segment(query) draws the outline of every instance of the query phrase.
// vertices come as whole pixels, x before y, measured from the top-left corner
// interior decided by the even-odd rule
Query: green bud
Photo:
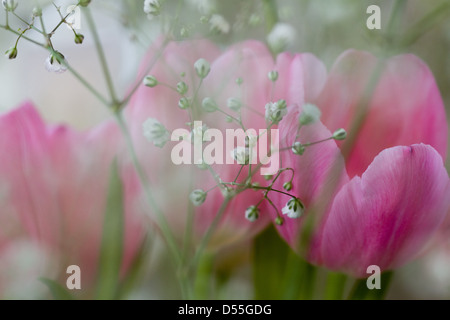
[[[144,78],[143,83],[146,86],[152,88],[157,86],[158,85],[158,81],[157,80],[154,76],[150,75]]]
[[[281,226],[282,224],[283,226],[284,220],[282,217],[277,217],[275,220],[275,222],[276,224]]]
[[[292,147],[292,152],[296,155],[303,155],[305,151],[305,147],[299,142],[295,142],[293,146]]]
[[[236,84],[240,85],[238,86],[242,85],[243,81],[244,80],[240,77],[236,79]]]
[[[277,71],[270,71],[268,74],[269,81],[270,79],[272,82],[276,82],[278,79],[279,75]]]
[[[333,139],[338,140],[345,140],[347,136],[347,131],[346,133],[345,129],[342,128],[337,130],[333,133]]]
[[[202,58],[195,62],[194,67],[198,76],[202,79],[206,78],[210,72],[210,63],[206,60]]]
[[[84,35],[80,34],[76,34],[75,36],[75,40],[74,40],[76,44],[82,44],[84,40]]]
[[[227,107],[236,112],[238,112],[239,111],[241,107],[241,103],[239,99],[235,98],[229,98],[227,101]]]
[[[186,83],[182,81],[177,84],[177,92],[182,95],[186,94],[188,90],[188,87]]]
[[[213,112],[217,111],[218,107],[216,102],[211,98],[209,97],[207,97],[203,99],[202,104],[203,109],[207,112]]]
[[[91,0],[79,0],[79,5],[82,7],[86,7],[90,4]]]
[[[13,47],[9,49],[5,52],[5,56],[9,59],[15,59],[17,57],[18,51],[16,47]]]
[[[190,104],[188,99],[184,97],[180,99],[178,104],[179,108],[184,110],[189,108]]]
[[[283,184],[283,188],[287,191],[288,191],[292,190],[293,184],[292,186],[292,182],[288,181],[290,182],[287,182]]]

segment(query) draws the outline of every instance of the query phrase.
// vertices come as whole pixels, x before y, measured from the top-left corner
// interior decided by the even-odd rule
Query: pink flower
[[[169,142],[162,148],[158,147],[162,141],[154,141],[155,146],[144,138],[142,124],[151,117],[150,123],[155,124],[155,119],[169,131],[181,128],[189,129],[186,123],[194,121],[200,121],[209,128],[219,129],[224,135],[226,129],[238,129],[239,125],[234,120],[231,124],[226,122],[226,115],[220,112],[207,112],[203,110],[202,103],[205,98],[211,98],[219,108],[236,117],[238,113],[227,105],[237,108],[241,104],[242,122],[247,128],[260,129],[266,128],[264,116],[264,107],[270,100],[271,83],[267,76],[274,66],[274,60],[265,45],[255,41],[249,41],[232,46],[222,53],[209,41],[189,41],[177,43],[172,42],[164,49],[157,62],[149,73],[141,76],[152,75],[160,84],[151,88],[143,86],[136,92],[126,113],[126,118],[131,130],[139,161],[144,165],[145,171],[151,181],[157,204],[161,208],[177,240],[182,241],[188,226],[189,211],[193,212],[193,243],[198,243],[211,226],[224,199],[225,188],[216,188],[208,193],[204,204],[193,208],[189,200],[189,194],[196,189],[208,190],[217,184],[210,170],[201,170],[194,164],[174,165],[171,159],[171,150],[178,142]],[[255,222],[248,221],[244,216],[247,208],[258,203],[262,196],[260,191],[247,190],[232,199],[219,221],[218,227],[211,241],[212,246],[222,246],[253,235],[267,225],[269,216],[263,215]],[[237,164],[213,164],[212,168],[224,182],[233,182],[241,166]],[[182,80],[189,88],[184,96],[193,104],[187,110],[179,109],[179,101],[183,96],[167,86],[176,87]],[[201,79],[196,71],[194,66],[199,59],[210,64],[210,72],[199,87]],[[148,55],[143,65],[147,64],[158,54],[158,45]],[[248,172],[248,167],[244,167],[244,172],[237,181],[242,183]],[[254,181],[265,182],[258,172],[254,177]],[[142,200],[143,206],[154,215],[154,211]],[[142,194],[137,196],[143,198]]]
[[[77,133],[64,126],[50,127],[45,125],[35,109],[29,102],[23,106],[0,117],[0,126],[2,134],[0,142],[3,154],[0,158],[0,226],[0,255],[17,242],[25,240],[35,244],[55,260],[52,270],[63,279],[67,277],[66,270],[69,265],[78,265],[82,272],[82,289],[89,290],[96,277],[99,258],[110,170],[120,142],[120,136],[115,125],[108,123],[86,133]],[[125,216],[124,252],[122,267],[123,273],[129,268],[142,243],[143,233],[139,216],[135,216],[127,203],[128,210]]]
[[[422,61],[411,55],[403,55],[389,59],[384,65],[377,65],[377,59],[368,53],[353,51],[348,51],[339,58],[327,78],[322,63],[310,55],[297,55],[281,54],[276,61],[285,91],[283,95],[291,106],[287,117],[280,124],[282,143],[287,147],[292,146],[298,125],[298,118],[305,102],[315,103],[322,112],[321,122],[302,127],[300,131],[300,142],[305,143],[329,138],[336,129],[343,128],[350,132],[352,123],[360,110],[360,102],[376,68],[382,68],[379,80],[368,102],[368,111],[351,151],[345,159],[339,149],[347,144],[332,140],[308,147],[303,156],[296,156],[289,152],[282,153],[283,167],[292,167],[295,171],[294,187],[292,192],[304,202],[306,209],[304,216],[314,214],[316,226],[308,257],[311,262],[361,277],[367,276],[366,271],[368,266],[374,264],[385,270],[396,268],[415,257],[441,224],[449,208],[450,190],[449,179],[443,163],[446,156],[447,128],[445,112],[439,92],[431,72]],[[286,219],[284,224],[278,227],[279,232],[293,247],[297,247],[299,234],[304,218],[296,219]],[[275,202],[281,209],[290,198],[279,194]]]

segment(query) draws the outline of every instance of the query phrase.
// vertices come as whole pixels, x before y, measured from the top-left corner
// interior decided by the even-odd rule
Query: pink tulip
[[[302,127],[299,138],[302,143],[313,142],[330,137],[336,129],[345,128],[348,132],[359,110],[359,103],[375,69],[381,67],[382,71],[374,92],[368,102],[368,111],[351,152],[345,160],[339,150],[343,144],[331,140],[307,148],[303,156],[297,156],[288,151],[282,153],[283,167],[291,167],[295,169],[294,187],[292,192],[304,202],[306,209],[304,216],[315,214],[320,221],[315,231],[308,258],[313,263],[361,277],[367,276],[366,270],[369,265],[377,265],[383,270],[389,270],[400,266],[415,257],[441,224],[449,208],[450,190],[449,179],[443,163],[446,156],[447,136],[447,125],[444,107],[436,84],[430,71],[422,61],[411,55],[403,55],[389,59],[383,66],[377,65],[376,58],[365,52],[348,51],[339,58],[327,78],[321,62],[307,54],[295,55],[283,54],[278,57],[277,64],[285,91],[283,95],[292,106],[288,115],[280,124],[282,143],[286,147],[292,146],[298,125],[298,118],[305,102],[315,103],[322,112],[321,122]],[[277,227],[280,233],[292,247],[297,247],[300,232],[304,218],[293,219],[286,218],[285,223]],[[288,196],[278,195],[274,201],[280,209],[289,200]]]
[[[194,164],[176,166],[171,160],[171,150],[177,143],[169,142],[162,148],[156,147],[144,138],[142,125],[149,118],[155,118],[170,131],[180,128],[189,128],[186,123],[195,120],[200,120],[210,128],[220,129],[225,136],[225,128],[236,129],[240,127],[235,123],[227,123],[225,115],[219,112],[207,113],[202,110],[201,104],[204,98],[212,97],[221,109],[237,117],[237,113],[227,108],[227,99],[238,97],[242,105],[242,121],[247,128],[262,129],[266,127],[264,116],[264,106],[270,99],[271,83],[266,74],[274,68],[274,60],[265,45],[255,41],[248,41],[231,47],[222,53],[209,41],[190,41],[181,43],[172,42],[166,47],[153,68],[148,74],[154,76],[160,84],[152,88],[141,86],[134,96],[125,114],[130,127],[138,158],[143,165],[151,183],[157,204],[163,212],[176,239],[181,242],[185,234],[188,221],[189,211],[194,212],[193,231],[193,242],[198,244],[212,224],[224,199],[223,190],[217,188],[209,192],[203,205],[193,208],[189,200],[189,193],[195,189],[208,190],[216,185],[213,175],[207,170],[201,170]],[[212,247],[223,246],[251,236],[267,225],[269,216],[262,214],[256,223],[245,220],[245,212],[248,207],[257,203],[262,197],[261,192],[247,190],[232,199],[220,220],[211,242]],[[186,96],[192,99],[201,81],[194,68],[195,62],[202,58],[211,64],[211,72],[203,81],[194,104],[194,115],[191,120],[187,111],[179,109],[178,104],[182,95],[164,85],[176,87],[178,82],[183,81],[189,86]],[[234,180],[241,166],[237,164],[215,164],[211,166],[223,181],[230,182]],[[158,51],[154,48],[145,60],[144,65],[148,64]],[[242,182],[248,171],[248,167],[244,167],[245,171],[237,181]],[[144,202],[142,203],[154,217],[155,211]],[[254,181],[265,182],[258,172]],[[240,86],[236,82],[238,77],[244,80]]]
[[[56,263],[53,268],[62,279],[66,279],[66,268],[71,265],[78,265],[81,269],[82,289],[89,289],[96,280],[110,170],[120,142],[120,136],[116,126],[111,122],[85,133],[78,133],[64,126],[50,127],[46,126],[33,106],[26,102],[23,106],[0,117],[0,126],[2,134],[0,142],[3,155],[0,159],[0,181],[2,193],[0,200],[0,253],[5,252],[17,241],[27,240],[37,245],[54,258]],[[132,213],[131,202],[127,202],[128,211],[125,217],[124,253],[122,268],[123,273],[129,268],[142,243],[143,231],[140,224],[140,218]]]

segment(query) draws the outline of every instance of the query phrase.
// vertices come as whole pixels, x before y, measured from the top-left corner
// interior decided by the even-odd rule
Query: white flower
[[[284,23],[277,23],[267,37],[268,43],[273,52],[278,53],[282,52],[290,46],[294,41],[296,37],[296,30],[291,25]]]
[[[252,149],[245,147],[238,147],[231,151],[231,156],[236,160],[238,164],[244,165],[248,165],[251,162],[252,158]]]
[[[252,222],[256,221],[259,217],[260,213],[259,209],[256,206],[252,205],[253,206],[248,207],[245,212],[245,218],[251,222]]]
[[[225,34],[229,33],[230,29],[230,26],[226,19],[222,16],[217,14],[213,14],[215,15],[212,15],[209,21],[211,27],[211,31],[214,31],[219,32]]]
[[[208,61],[202,58],[201,58],[194,63],[194,67],[198,76],[202,79],[204,79],[209,73],[211,69],[210,64]]]
[[[67,69],[62,63],[65,59],[63,55],[58,52],[53,53],[55,54],[50,54],[50,56],[46,59],[45,63],[45,67],[49,72],[60,73],[64,73]]]
[[[18,5],[18,2],[15,0],[2,0],[2,4],[5,10],[7,11],[14,12]]]
[[[308,104],[303,105],[302,112],[300,116],[299,121],[301,125],[307,125],[315,123],[319,120],[321,116],[321,112],[318,108],[318,107],[312,104],[306,103]]]
[[[144,11],[147,15],[149,19],[153,19],[152,18],[157,16],[160,15],[161,7],[159,0],[145,0],[144,5]]]
[[[285,100],[281,100],[277,102],[271,102],[267,103],[265,107],[266,111],[265,114],[266,120],[275,124],[278,124],[283,118],[287,113],[286,104]]]
[[[282,209],[282,213],[286,215],[290,218],[298,218],[303,214],[304,210],[304,206],[302,202],[297,198],[291,198],[287,203],[285,207]]]
[[[189,197],[190,200],[194,206],[198,206],[202,205],[205,201],[207,196],[207,193],[201,189],[197,189],[193,191],[192,191]]]
[[[205,15],[209,15],[210,14],[214,11],[216,10],[216,1],[214,0],[189,0],[192,6],[195,6],[199,12]]]
[[[170,135],[166,128],[157,120],[153,118],[148,118],[143,124],[143,133],[145,137],[146,137],[148,141],[153,142],[154,146],[162,148],[170,139]]]

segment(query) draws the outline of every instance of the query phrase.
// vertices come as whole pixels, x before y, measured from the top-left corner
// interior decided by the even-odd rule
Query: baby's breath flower
[[[167,129],[157,120],[153,118],[148,118],[143,124],[143,133],[147,140],[153,143],[157,147],[162,148],[170,139],[170,135]]]
[[[239,99],[231,97],[227,101],[227,107],[234,111],[238,112],[239,111],[241,107],[241,103]]]
[[[182,95],[186,94],[188,90],[188,85],[184,82],[182,81],[177,84],[177,92]]]
[[[229,24],[224,17],[218,14],[213,14],[215,15],[212,15],[209,21],[211,27],[211,31],[225,34],[229,33],[230,29],[230,25]]]
[[[189,108],[190,104],[189,100],[187,98],[183,97],[179,100],[178,106],[179,108],[184,110]]]
[[[338,140],[345,140],[347,136],[347,133],[345,129],[341,128],[337,130],[333,133],[333,139]]]
[[[2,0],[2,4],[5,10],[10,12],[14,12],[18,5],[18,2],[15,0]]]
[[[278,124],[283,118],[287,113],[286,106],[286,102],[283,100],[281,100],[277,102],[271,102],[267,103],[265,107],[266,111],[265,114],[266,120],[275,124]]]
[[[12,47],[5,52],[5,56],[9,59],[15,59],[17,56],[18,52],[17,47]]]
[[[272,82],[276,82],[278,80],[279,74],[277,71],[270,71],[268,74],[269,81],[270,79]]]
[[[290,182],[286,182],[283,184],[283,188],[287,191],[288,191],[292,190],[293,184],[292,186],[292,182],[288,181]]]
[[[84,40],[84,35],[80,34],[76,34],[75,37],[74,41],[75,41],[76,44],[82,44]]]
[[[206,60],[202,58],[195,62],[194,67],[198,76],[202,79],[204,79],[209,73],[211,68],[210,67],[210,63]]]
[[[291,25],[284,23],[279,23],[274,26],[272,30],[267,37],[268,44],[272,51],[276,53],[280,53],[286,49],[294,42],[296,35],[296,30]]]
[[[315,123],[320,119],[321,115],[321,111],[315,105],[307,103],[308,104],[303,105],[303,109],[299,119],[300,124],[303,125],[307,125]]]
[[[251,222],[252,222],[256,221],[259,217],[260,213],[259,209],[256,206],[252,205],[253,206],[248,207],[245,212],[245,218]]]
[[[86,7],[90,4],[91,0],[80,0],[79,3],[80,6],[82,7]]]
[[[302,202],[297,198],[291,198],[287,203],[285,207],[282,209],[282,213],[286,215],[290,218],[298,218],[303,214],[304,210],[304,206]]]
[[[207,97],[203,99],[202,104],[203,109],[207,112],[213,112],[217,111],[218,107],[216,102],[215,101],[215,100],[210,97]]]
[[[159,0],[145,0],[144,5],[144,11],[147,15],[149,19],[153,19],[152,18],[160,15],[161,11],[161,5]]]
[[[143,80],[143,83],[145,86],[153,88],[154,87],[158,85],[158,82],[155,76],[149,75],[150,76],[146,76]]]
[[[252,157],[252,152],[250,148],[244,147],[238,147],[231,151],[231,156],[236,160],[238,164],[244,165],[248,165],[251,161]]]
[[[65,60],[64,54],[63,56],[60,52],[55,51],[54,53],[50,54],[48,58],[46,59],[45,64],[46,69],[50,72],[61,73],[65,72],[68,69],[63,65],[63,61]]]
[[[305,147],[299,142],[298,141],[294,143],[292,147],[292,152],[296,155],[303,155],[305,151]]]
[[[193,191],[192,191],[189,197],[190,200],[194,206],[198,206],[202,205],[205,201],[207,196],[207,193],[201,189],[197,189]]]

